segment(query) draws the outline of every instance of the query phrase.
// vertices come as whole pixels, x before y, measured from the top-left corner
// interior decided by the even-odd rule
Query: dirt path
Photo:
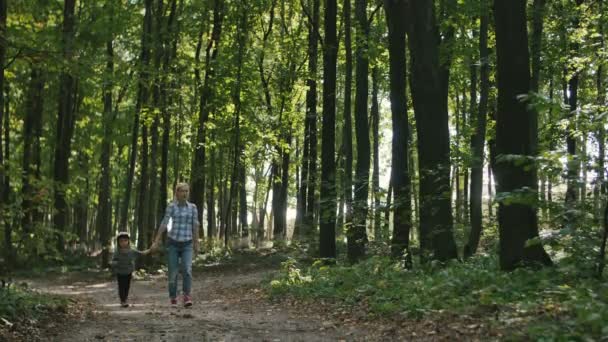
[[[90,301],[90,310],[77,321],[68,323],[62,332],[47,337],[52,341],[266,341],[339,341],[370,340],[367,332],[351,327],[341,328],[339,323],[333,321],[329,318],[312,316],[281,304],[274,304],[261,297],[259,287],[261,281],[273,271],[269,269],[241,268],[227,268],[218,269],[199,269],[194,271],[193,291],[195,303],[193,308],[169,307],[166,277],[160,275],[144,280],[136,280],[132,283],[129,308],[121,308],[118,303],[116,284],[107,276],[83,280],[82,274],[73,274],[66,277],[42,281],[32,281],[32,286],[47,292],[65,295],[76,298],[80,301]]]

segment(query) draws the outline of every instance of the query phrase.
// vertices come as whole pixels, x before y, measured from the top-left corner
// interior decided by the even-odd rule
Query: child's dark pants
[[[118,287],[119,289],[119,294],[121,302],[126,302],[128,296],[130,285],[132,275],[130,273],[125,275],[121,274],[117,274]]]

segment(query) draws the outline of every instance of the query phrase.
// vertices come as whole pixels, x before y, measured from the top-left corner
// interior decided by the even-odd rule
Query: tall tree
[[[344,178],[342,190],[344,191],[345,205],[345,227],[352,227],[353,211],[353,193],[352,189],[353,181],[352,177],[353,173],[352,118],[352,76],[353,62],[351,32],[351,0],[344,0],[343,9],[344,35],[345,62],[344,101],[342,146],[344,153],[343,157],[344,161]]]
[[[355,127],[357,143],[357,161],[355,177],[355,199],[353,205],[353,224],[348,230],[347,252],[349,260],[354,262],[359,260],[364,256],[367,242],[366,221],[368,207],[367,203],[369,183],[370,153],[369,125],[367,115],[368,93],[369,60],[367,51],[369,34],[369,24],[367,16],[367,0],[356,0],[355,7],[357,45],[356,50],[356,82],[355,105]]]
[[[338,47],[336,28],[337,5],[335,0],[326,0],[325,5],[324,26],[325,32],[323,56],[323,111],[322,134],[322,156],[321,179],[321,201],[322,205],[320,216],[320,257],[325,258],[336,258],[335,226],[336,222],[336,181],[335,158],[335,134],[336,90],[337,51]]]
[[[111,174],[111,167],[110,163],[112,139],[111,134],[115,116],[112,110],[112,95],[114,67],[114,63],[113,40],[111,38],[106,44],[106,53],[107,57],[106,68],[106,72],[103,87],[103,100],[104,108],[102,149],[100,157],[101,173],[101,177],[99,189],[99,212],[97,216],[97,229],[100,234],[100,239],[102,246],[102,259],[101,264],[105,269],[109,264],[109,251],[111,240]]]
[[[406,17],[407,7],[405,0],[384,0],[388,31],[390,82],[390,93],[393,135],[391,148],[392,154],[392,160],[391,183],[394,190],[394,205],[393,234],[391,242],[391,252],[393,256],[398,257],[405,254],[407,267],[411,266],[411,255],[409,251],[409,238],[412,225],[411,204],[411,192],[409,168],[408,147],[409,126],[407,114],[406,79],[406,35],[407,21],[402,18]]]
[[[22,221],[22,230],[24,239],[29,239],[30,234],[34,234],[40,222],[39,218],[42,207],[39,194],[40,176],[40,154],[41,147],[40,142],[42,131],[44,88],[45,80],[42,70],[38,67],[32,67],[26,105],[26,113],[23,126],[23,149],[22,192],[22,201],[21,206],[23,214]]]
[[[301,207],[303,219],[302,231],[297,233],[302,234],[309,235],[314,226],[315,191],[316,187],[317,167],[317,99],[318,45],[320,4],[320,0],[312,0],[311,5],[312,12],[309,16],[308,35],[308,71],[306,99],[306,107],[305,130],[302,175],[302,183],[301,199],[302,203]]]
[[[450,151],[448,121],[447,92],[447,79],[449,75],[449,67],[446,76],[446,65],[440,63],[439,52],[440,40],[433,2],[421,0],[412,0],[409,4],[408,16],[409,38],[409,45],[411,53],[411,80],[413,103],[417,125],[420,187],[420,242],[424,256],[432,251],[435,259],[444,260],[456,258],[457,252],[452,230],[452,215],[450,193],[450,166],[449,155]]]
[[[379,179],[380,179],[379,156],[379,121],[380,117],[379,110],[378,92],[379,84],[378,86],[379,71],[376,65],[372,70],[372,102],[370,110],[372,124],[373,146],[372,189],[374,204],[374,236],[376,241],[380,241],[382,239],[381,206]]]
[[[149,96],[149,85],[148,85],[150,74],[149,68],[152,31],[152,15],[151,11],[152,5],[152,0],[145,0],[145,12],[143,20],[143,26],[141,42],[141,48],[139,60],[139,75],[137,95],[135,107],[135,112],[131,136],[131,144],[129,154],[129,161],[124,191],[125,195],[122,204],[119,227],[126,229],[129,216],[129,210],[137,157],[137,146],[142,108],[147,104]]]
[[[62,55],[64,63],[64,67],[60,75],[58,101],[59,106],[58,110],[55,151],[54,152],[54,170],[53,175],[55,183],[54,196],[54,210],[53,223],[57,233],[57,246],[58,251],[64,251],[64,236],[61,232],[66,232],[69,224],[68,205],[66,195],[66,188],[69,183],[69,157],[71,153],[71,146],[75,120],[75,111],[76,103],[75,96],[77,84],[76,79],[71,68],[73,67],[75,30],[75,6],[76,0],[64,0],[62,35]]]
[[[576,130],[576,121],[578,105],[579,75],[581,71],[579,66],[573,65],[567,69],[569,79],[567,82],[567,91],[564,91],[564,97],[567,98],[567,103],[569,107],[569,112],[568,116],[569,124],[566,140],[568,156],[567,185],[565,201],[567,206],[571,208],[578,199],[579,183],[578,175],[579,171],[579,163],[576,144],[577,135]],[[577,12],[574,17],[573,27],[578,30],[580,24],[580,10],[583,0],[575,0]],[[570,50],[574,58],[578,55],[580,47],[577,37],[571,37]],[[573,219],[572,214],[573,210],[568,210],[566,214],[566,223],[571,224]]]
[[[0,142],[2,139],[2,127],[3,121],[8,113],[4,113],[4,104],[5,100],[4,95],[6,54],[7,50],[7,0],[0,0],[0,36],[5,38],[0,41]],[[0,145],[0,216],[0,220],[4,215],[7,202],[4,201],[4,193],[9,191],[4,187],[4,181],[6,174],[6,167],[8,158],[3,153],[1,143]],[[7,225],[5,228],[5,257],[9,264],[12,264],[12,257],[13,253],[12,246],[12,232]]]
[[[518,197],[508,201],[499,201],[498,216],[500,246],[499,247],[500,267],[504,270],[510,270],[528,263],[541,263],[547,265],[551,264],[551,260],[540,243],[527,244],[527,241],[538,237],[538,225],[536,207],[537,178],[535,165],[531,163],[522,163],[520,159],[537,156],[536,143],[538,133],[534,121],[538,119],[536,113],[528,107],[528,102],[519,100],[518,96],[529,93],[530,87],[530,62],[528,48],[528,38],[526,22],[526,0],[494,0],[494,15],[496,32],[498,85],[498,101],[496,127],[496,148],[497,160],[495,168],[498,195]],[[514,131],[523,132],[513,136]]]
[[[489,89],[489,61],[488,38],[489,14],[489,3],[486,1],[482,1],[480,20],[479,51],[480,55],[480,93],[479,106],[476,114],[475,123],[475,130],[471,138],[472,162],[470,192],[471,197],[469,211],[470,209],[471,227],[468,241],[464,249],[464,257],[467,258],[473,255],[477,250],[483,226],[482,221],[482,199],[484,152],[484,147],[486,131],[486,124]]]
[[[191,186],[192,190],[191,197],[193,202],[199,209],[199,215],[203,215],[205,184],[205,148],[206,134],[205,127],[211,111],[211,100],[214,95],[215,71],[219,49],[224,13],[224,0],[214,0],[213,19],[213,26],[211,36],[207,43],[205,57],[205,74],[203,82],[199,86],[199,102],[198,125],[196,135],[196,144],[191,173]]]

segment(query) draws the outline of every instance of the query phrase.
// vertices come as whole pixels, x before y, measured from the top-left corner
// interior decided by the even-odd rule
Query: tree
[[[69,215],[66,194],[66,188],[69,183],[69,157],[71,153],[71,146],[75,120],[76,102],[75,97],[77,82],[70,68],[72,67],[75,32],[75,0],[65,0],[64,3],[62,33],[62,55],[65,65],[60,76],[59,104],[57,120],[56,141],[54,156],[54,172],[53,174],[55,183],[54,196],[54,213],[53,220],[54,226],[57,231],[57,248],[60,252],[64,250],[64,237],[62,233],[67,230],[69,223],[68,219]]]
[[[337,39],[336,28],[337,6],[335,0],[327,0],[325,4],[325,35],[323,55],[323,108],[322,141],[321,194],[321,198],[320,229],[320,257],[325,258],[336,258],[335,228],[336,222],[336,181],[335,158],[335,117],[336,109],[335,105],[336,91]]]
[[[432,252],[435,259],[443,261],[458,257],[452,231],[452,213],[450,199],[450,178],[448,113],[447,102],[447,77],[445,64],[440,64],[439,52],[440,42],[433,3],[422,0],[412,0],[409,4],[407,19],[409,23],[408,41],[411,53],[411,77],[412,95],[418,135],[418,146],[420,189],[420,242],[422,251],[425,255]]]
[[[366,221],[368,207],[367,203],[369,183],[370,153],[369,125],[367,115],[369,63],[367,52],[369,32],[369,25],[367,15],[367,0],[356,0],[355,4],[356,30],[357,35],[356,60],[355,126],[357,145],[357,162],[355,176],[355,196],[353,206],[353,224],[348,230],[347,253],[350,261],[355,262],[361,259],[364,255],[367,242]]]
[[[393,256],[398,257],[406,253],[406,266],[411,266],[411,255],[409,251],[409,237],[412,224],[411,205],[411,193],[409,167],[408,146],[409,125],[407,116],[406,79],[406,37],[407,21],[402,19],[406,16],[407,9],[405,0],[385,0],[384,4],[387,19],[390,68],[390,92],[393,132],[392,145],[392,160],[391,183],[394,190],[394,217],[393,234],[391,242],[391,251]]]
[[[482,199],[484,152],[484,146],[486,131],[486,124],[489,90],[490,86],[489,81],[489,62],[488,39],[489,13],[489,5],[486,1],[482,1],[480,20],[479,51],[480,55],[480,95],[479,106],[475,120],[475,131],[471,138],[472,161],[470,191],[471,198],[470,203],[470,207],[471,229],[469,235],[468,241],[464,248],[464,257],[467,258],[476,253],[478,246],[483,226],[482,219]]]
[[[526,23],[526,0],[494,0],[494,15],[496,31],[498,86],[498,101],[496,127],[496,146],[497,160],[495,173],[497,185],[497,195],[500,199],[498,211],[499,236],[500,242],[499,248],[500,266],[503,270],[511,270],[526,264],[535,263],[550,265],[551,261],[541,244],[532,240],[538,237],[538,225],[536,207],[537,178],[535,164],[529,160],[537,155],[536,147],[537,133],[534,122],[538,117],[519,96],[528,94],[530,87],[530,62],[528,48],[528,37]],[[512,134],[515,130],[522,133],[517,135]]]

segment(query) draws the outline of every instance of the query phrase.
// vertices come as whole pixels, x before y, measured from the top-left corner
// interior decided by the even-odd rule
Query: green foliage
[[[520,338],[543,339],[596,339],[608,337],[608,332],[603,323],[608,317],[608,285],[592,278],[582,276],[566,264],[555,268],[537,269],[519,269],[510,273],[498,271],[495,257],[484,255],[475,258],[467,263],[454,262],[444,266],[430,263],[413,270],[405,270],[392,260],[382,257],[373,257],[354,266],[341,265],[332,267],[316,262],[307,267],[300,266],[292,259],[285,262],[277,278],[270,282],[269,291],[274,296],[290,295],[312,299],[328,299],[356,307],[361,302],[368,303],[369,314],[414,319],[445,313],[466,314],[490,321],[498,327],[514,330],[524,328],[521,333],[511,332]]]
[[[62,297],[39,293],[27,288],[26,286],[11,285],[0,288],[0,317],[12,322],[25,319],[37,320],[55,312],[66,312],[68,304],[68,300]]]

